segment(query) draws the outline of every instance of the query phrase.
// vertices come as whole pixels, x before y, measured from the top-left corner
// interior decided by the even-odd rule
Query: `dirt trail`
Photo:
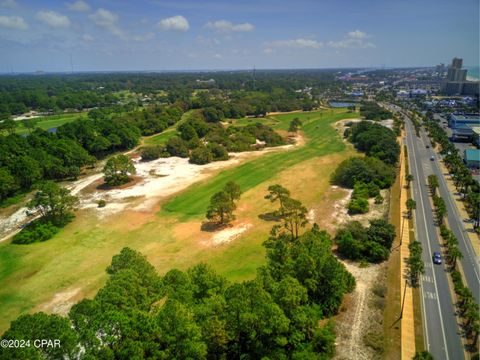
[[[356,287],[353,293],[350,294],[351,300],[345,312],[340,315],[337,321],[338,334],[337,339],[337,353],[334,359],[343,360],[351,359],[362,360],[369,360],[376,357],[374,350],[366,346],[364,342],[364,336],[368,331],[375,313],[376,309],[372,307],[370,303],[372,298],[372,289],[379,275],[384,268],[384,264],[374,264],[367,267],[361,267],[357,264],[344,261],[343,263],[356,279]]]

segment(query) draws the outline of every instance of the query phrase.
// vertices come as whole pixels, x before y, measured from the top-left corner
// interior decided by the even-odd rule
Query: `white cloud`
[[[0,7],[5,8],[12,9],[17,7],[18,5],[15,0],[2,0],[4,1],[0,1]]]
[[[42,22],[50,26],[55,28],[68,27],[70,26],[70,21],[68,17],[66,16],[53,11],[39,11],[36,15],[35,17]]]
[[[89,16],[90,20],[95,24],[100,27],[106,28],[109,32],[118,37],[125,40],[128,38],[125,33],[117,24],[119,17],[115,14],[105,9],[101,8],[94,13]]]
[[[188,20],[184,17],[180,15],[179,15],[171,17],[167,18],[166,18],[159,21],[158,26],[159,26],[164,30],[185,31],[189,30],[189,24]]]
[[[330,41],[327,45],[333,48],[374,48],[377,46],[371,42],[366,40],[372,36],[366,33],[359,30],[355,30],[349,32],[342,40],[336,41]]]
[[[0,27],[5,27],[13,29],[25,30],[28,29],[28,25],[24,20],[22,17],[14,16],[0,16]]]
[[[72,11],[81,12],[85,12],[90,10],[90,8],[89,4],[83,1],[79,0],[72,3],[68,3],[67,6],[68,9]]]
[[[348,33],[348,37],[350,38],[359,39],[364,39],[368,37],[368,35],[366,33],[359,30],[354,30],[356,31],[351,31]]]
[[[217,53],[218,54],[214,54],[213,57],[213,58],[218,59],[222,59],[222,55]]]
[[[297,39],[283,40],[279,40],[268,43],[268,47],[264,50],[267,54],[273,52],[273,48],[304,48],[317,49],[322,47],[324,45],[316,40],[299,38]]]
[[[209,29],[213,29],[220,32],[248,32],[254,30],[255,26],[248,22],[244,23],[235,24],[229,21],[225,20],[219,20],[217,21],[211,22],[207,22],[204,27]]]

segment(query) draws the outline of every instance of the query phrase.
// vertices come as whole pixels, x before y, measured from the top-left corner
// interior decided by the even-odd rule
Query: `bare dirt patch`
[[[378,357],[377,352],[369,346],[365,345],[365,337],[371,330],[373,320],[382,311],[371,305],[374,299],[373,287],[381,273],[385,268],[385,264],[374,264],[367,267],[361,267],[357,264],[350,262],[342,261],[349,271],[356,278],[356,287],[352,294],[349,295],[349,304],[345,311],[338,316],[336,320],[338,334],[335,359],[342,360],[358,359],[359,360],[370,360]]]
[[[81,288],[74,288],[65,291],[54,294],[53,298],[48,302],[43,304],[38,307],[40,311],[43,311],[49,313],[53,313],[62,315],[66,315],[70,309],[79,299],[83,297],[81,292]]]
[[[233,227],[222,230],[213,235],[211,239],[212,245],[216,246],[228,243],[236,239],[240,236],[250,228],[253,226],[249,223],[244,223]]]

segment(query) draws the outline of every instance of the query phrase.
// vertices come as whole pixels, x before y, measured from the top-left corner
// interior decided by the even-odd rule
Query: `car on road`
[[[440,252],[434,252],[432,257],[434,265],[435,264],[442,264],[442,258]]]
[[[426,148],[430,148],[430,145],[428,144],[427,143]]]
[[[432,155],[430,158],[430,161],[434,161],[435,159],[434,155],[433,157]]]

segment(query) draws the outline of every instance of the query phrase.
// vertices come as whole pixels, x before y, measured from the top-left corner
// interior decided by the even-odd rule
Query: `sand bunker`
[[[231,242],[237,238],[251,227],[252,227],[252,224],[246,223],[248,224],[243,224],[230,228],[221,231],[215,234],[212,238],[212,242],[215,246]]]

